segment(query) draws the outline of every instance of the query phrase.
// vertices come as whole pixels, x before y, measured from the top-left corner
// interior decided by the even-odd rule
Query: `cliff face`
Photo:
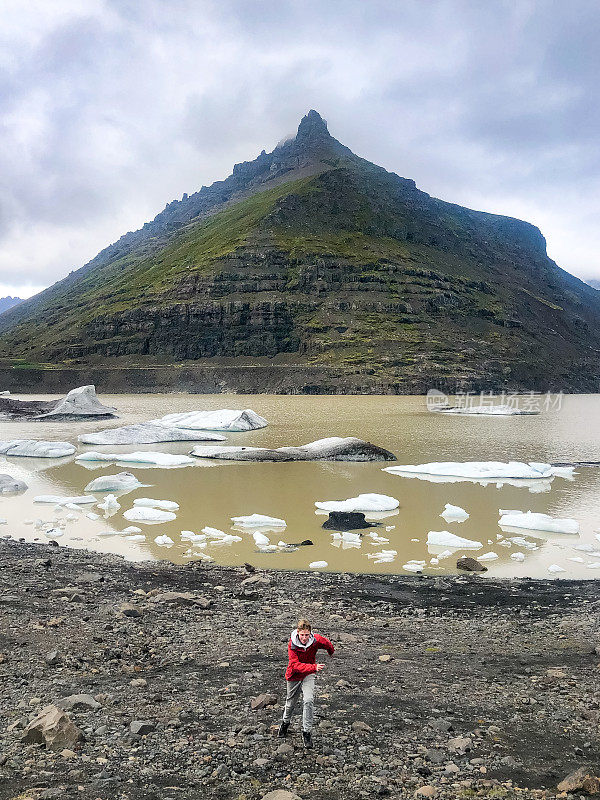
[[[132,364],[197,361],[251,364],[266,357],[276,364],[294,363],[372,375],[373,387],[450,384],[597,390],[599,386],[600,302],[596,291],[559,269],[546,255],[545,241],[538,228],[518,220],[474,211],[429,197],[409,181],[359,158],[329,135],[325,124],[315,111],[301,121],[296,138],[235,168],[229,178],[171,204],[141,230],[126,235],[83,268],[0,318],[0,355],[30,362]]]

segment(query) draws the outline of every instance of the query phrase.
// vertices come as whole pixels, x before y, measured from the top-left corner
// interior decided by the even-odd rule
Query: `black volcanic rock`
[[[344,512],[334,511],[329,513],[328,519],[323,523],[322,528],[328,530],[334,530],[343,532],[368,528],[377,527],[379,523],[370,523],[366,521],[364,513],[356,512]]]

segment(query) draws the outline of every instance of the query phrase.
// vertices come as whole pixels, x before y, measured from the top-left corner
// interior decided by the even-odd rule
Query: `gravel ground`
[[[326,800],[381,797],[496,798],[555,797],[559,780],[580,766],[600,770],[598,660],[598,582],[495,580],[477,577],[431,578],[275,571],[260,572],[195,563],[180,568],[166,562],[134,563],[86,551],[1,540],[0,545],[0,798],[125,798],[150,800],[207,797],[240,800],[257,800],[274,789],[284,789],[303,799]],[[321,650],[325,668],[318,678],[313,751],[303,751],[297,716],[284,743],[276,735],[285,694],[286,642],[299,614],[310,618],[316,631],[331,638],[337,650],[332,660]],[[54,750],[21,741],[25,726],[46,706],[76,694],[91,695],[67,713],[86,738],[81,744]],[[253,711],[250,703],[263,693],[272,703]],[[148,723],[138,734],[134,722]]]

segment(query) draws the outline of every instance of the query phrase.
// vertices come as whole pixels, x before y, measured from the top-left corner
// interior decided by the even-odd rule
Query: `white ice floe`
[[[266,546],[270,544],[269,538],[263,534],[259,532],[253,532],[253,536],[255,543],[259,546]]]
[[[162,546],[173,546],[174,542],[168,535],[162,535],[154,538],[154,540],[157,545]]]
[[[98,507],[105,511],[114,513],[120,509],[121,507],[114,494],[108,494],[104,499],[103,503],[98,503]]]
[[[273,527],[286,527],[286,522],[285,520],[255,513],[254,514],[247,516],[232,517],[231,520],[235,525],[243,527],[260,527],[264,526]]]
[[[202,529],[202,533],[209,537],[222,538],[226,535],[224,531],[211,527],[207,526]]]
[[[153,508],[141,507],[135,507],[124,512],[123,516],[129,521],[146,522],[146,523],[167,522],[177,519],[174,513]]]
[[[447,522],[462,522],[469,518],[470,514],[461,507],[446,503],[443,511],[440,515]]]
[[[579,533],[579,524],[576,520],[569,518],[554,518],[548,515],[542,513],[526,512],[500,509],[501,516],[498,524],[502,527],[519,528],[566,534],[575,534]]]
[[[96,498],[89,496],[64,497],[53,495],[38,495],[33,498],[33,503],[39,503],[54,504],[60,506],[66,506],[67,504],[76,505],[76,506],[81,505],[92,504],[96,502]]]
[[[123,533],[128,534],[139,534],[143,531],[141,529],[135,526],[129,526],[123,530]]]
[[[72,455],[76,450],[75,446],[67,442],[56,442],[28,439],[17,439],[15,440],[6,440],[0,441],[0,453],[7,456],[51,458],[59,458]]]
[[[587,564],[587,568],[590,569],[596,569],[600,568],[600,562],[591,562]]]
[[[434,462],[418,465],[403,465],[383,468],[383,470],[392,474],[406,475],[410,474],[437,477],[461,478],[466,480],[487,481],[493,482],[506,479],[544,479],[560,475],[561,477],[572,476],[574,468],[558,468],[546,463],[536,462],[503,462],[488,461],[484,462]]]
[[[82,444],[109,445],[152,444],[169,442],[198,441],[220,442],[225,441],[226,437],[217,434],[203,433],[196,430],[189,430],[182,427],[169,427],[155,422],[134,424],[120,427],[110,428],[97,432],[82,434],[77,437]]]
[[[579,563],[585,563],[585,559],[582,557],[577,556],[575,557],[568,557],[567,560],[572,562]]]
[[[190,430],[206,430],[236,432],[255,430],[267,426],[267,420],[260,416],[250,409],[240,410],[221,409],[212,411],[204,410],[168,414],[159,419],[154,420],[150,422],[169,428],[184,428]]]
[[[456,549],[480,549],[483,545],[481,542],[467,539],[456,535],[446,531],[429,531],[427,540],[427,544],[433,546],[439,546]]]
[[[100,515],[94,512],[89,512],[85,513],[86,518],[90,519],[91,520],[96,520],[100,518]]]
[[[133,474],[126,472],[121,472],[117,474],[101,476],[89,482],[85,488],[85,491],[94,492],[115,492],[119,493],[128,492],[134,489],[143,486]]]
[[[130,541],[144,541],[146,540],[146,536],[142,534],[135,534],[128,537],[129,542]]]
[[[159,500],[148,498],[139,498],[134,500],[134,507],[143,507],[156,508],[167,511],[175,511],[179,509],[179,504],[173,501],[165,500]]]
[[[411,560],[405,564],[401,567],[406,571],[412,572],[414,573],[418,573],[422,572],[426,562],[422,561]]]
[[[52,528],[46,529],[44,532],[47,537],[52,538],[56,538],[64,535],[64,530],[63,532],[60,528],[56,528],[54,527]]]
[[[559,573],[567,571],[562,567],[556,564],[552,564],[547,568],[549,572],[554,574]]]
[[[374,532],[368,532],[367,535],[371,539],[374,544],[380,544],[389,543],[389,539],[381,536]]]
[[[536,410],[521,410],[510,405],[506,404],[498,404],[496,405],[472,405],[453,407],[433,407],[431,410],[437,413],[452,415],[501,416],[528,415],[535,415],[541,413]]]
[[[344,532],[333,531],[332,534],[332,540],[340,540],[360,544],[362,540],[360,534],[348,531]]]
[[[495,560],[499,558],[498,554],[492,551],[491,551],[478,556],[477,555],[477,560],[480,561],[490,561]]]
[[[338,501],[321,501],[315,502],[315,507],[329,512],[333,511],[346,512],[381,512],[395,510],[399,505],[399,501],[392,497],[380,494],[366,493],[346,500]]]
[[[101,404],[97,397],[94,385],[87,385],[70,390],[64,398],[60,399],[50,411],[37,416],[38,419],[52,417],[56,418],[75,419],[85,417],[94,417],[115,416],[117,412],[115,408],[105,406]]]
[[[526,559],[524,553],[518,551],[510,554],[510,558],[518,562],[522,562]]]
[[[314,561],[309,564],[309,568],[314,569],[318,569],[325,568],[328,566],[328,562],[324,561]]]
[[[182,541],[187,541],[194,542],[205,543],[207,538],[206,534],[200,534],[190,531],[185,530],[181,532],[181,537]]]
[[[386,532],[390,532],[390,531],[395,529],[396,526],[392,525],[388,526],[385,526],[385,528]]]
[[[510,539],[512,543],[516,544],[518,546],[523,547],[529,550],[536,550],[540,547],[534,542],[528,540],[521,536],[515,536]]]
[[[158,452],[145,451],[126,453],[101,453],[94,451],[90,451],[79,454],[76,458],[76,461],[92,462],[96,461],[126,463],[133,463],[142,466],[151,466],[168,468],[186,466],[194,464],[194,459],[184,455],[176,455]]]

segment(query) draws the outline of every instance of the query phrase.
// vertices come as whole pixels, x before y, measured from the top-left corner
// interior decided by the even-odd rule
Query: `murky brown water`
[[[430,482],[394,476],[381,471],[383,464],[321,463],[234,463],[197,461],[193,466],[177,469],[156,469],[103,463],[90,470],[71,458],[58,460],[11,458],[0,461],[0,471],[24,478],[31,488],[20,497],[0,498],[0,517],[9,521],[0,527],[0,535],[46,540],[27,520],[63,518],[69,512],[31,502],[36,494],[80,495],[92,477],[127,470],[152,487],[138,489],[120,498],[121,510],[109,518],[91,521],[78,511],[59,540],[62,545],[119,553],[134,559],[154,558],[185,562],[189,543],[181,541],[181,530],[199,531],[206,525],[233,533],[230,517],[258,513],[286,519],[287,529],[269,535],[272,542],[311,539],[315,545],[292,552],[258,553],[250,533],[240,533],[242,541],[227,545],[208,545],[204,550],[220,564],[240,564],[247,560],[258,566],[303,569],[312,561],[326,560],[330,570],[403,573],[402,566],[408,559],[431,560],[426,543],[428,530],[447,530],[485,545],[471,556],[494,550],[500,559],[487,563],[490,575],[549,577],[547,566],[557,563],[567,570],[560,577],[600,578],[600,570],[586,567],[600,558],[572,549],[578,544],[600,545],[593,532],[600,530],[600,468],[580,468],[572,482],[557,478],[542,492],[532,493],[525,487]],[[549,461],[600,460],[600,395],[564,396],[561,406],[534,417],[456,417],[427,413],[423,397],[341,396],[167,395],[102,395],[102,401],[119,409],[120,419],[92,423],[0,422],[0,439],[28,438],[76,441],[79,433],[152,419],[176,411],[225,408],[251,408],[269,420],[269,427],[255,432],[227,434],[228,443],[268,446],[301,444],[328,436],[359,436],[393,451],[402,465],[436,461],[495,460]],[[389,543],[376,546],[365,536],[359,548],[335,547],[330,532],[320,529],[325,517],[315,515],[314,501],[348,498],[369,491],[395,496],[401,503],[398,513],[382,521],[394,530],[376,529]],[[539,547],[535,550],[499,546],[498,508],[528,510],[577,519],[582,529],[579,536],[537,533],[526,537]],[[127,522],[122,515],[139,496],[173,500],[181,505],[175,521],[158,525]],[[111,451],[158,450],[171,453],[188,453],[191,443],[79,448]],[[446,523],[439,515],[447,502],[464,507],[471,515],[465,523]],[[132,523],[140,526],[146,536],[146,542],[132,543],[127,536],[102,534],[122,530]],[[393,563],[376,565],[367,555],[383,548],[398,550]],[[437,575],[454,570],[458,553],[425,570]],[[166,533],[176,542],[170,549],[156,545],[153,538]],[[512,561],[509,554],[517,549],[526,553],[523,564]],[[585,563],[568,561],[580,556]]]

